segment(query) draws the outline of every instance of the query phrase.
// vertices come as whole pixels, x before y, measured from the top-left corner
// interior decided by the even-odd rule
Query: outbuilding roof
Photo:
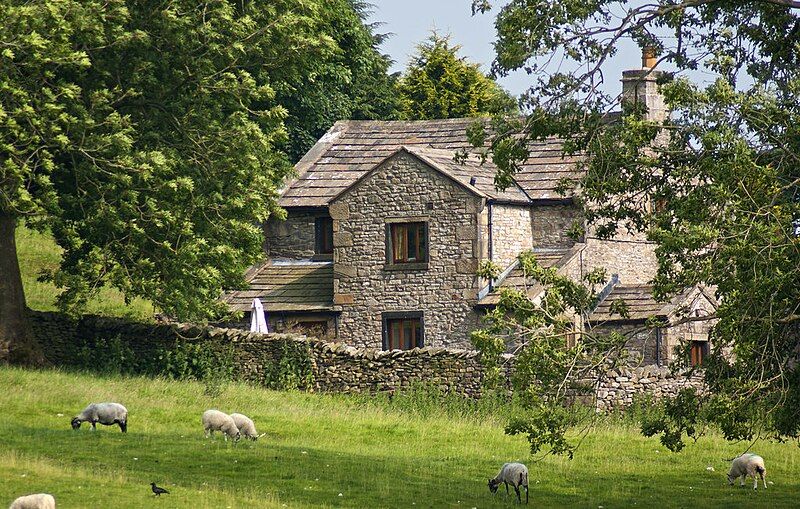
[[[467,138],[466,132],[469,125],[481,119],[467,118],[417,121],[338,121],[295,166],[298,176],[287,183],[279,202],[282,207],[324,207],[343,191],[401,147],[428,149],[438,149],[437,160],[452,159],[458,150],[474,150]],[[552,199],[564,199],[556,190],[563,178],[576,179],[581,177],[576,165],[577,157],[561,157],[562,144],[558,139],[530,143],[530,155],[514,178],[529,200]],[[474,165],[471,171],[477,171]]]
[[[331,311],[333,307],[333,264],[329,262],[322,262],[270,260],[263,264],[252,268],[245,276],[249,289],[229,292],[223,296],[223,301],[228,303],[231,309],[242,311],[250,311],[253,298],[260,298],[266,312],[275,311],[287,312],[314,311]]]

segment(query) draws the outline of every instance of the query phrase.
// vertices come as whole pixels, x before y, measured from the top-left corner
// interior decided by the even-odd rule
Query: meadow
[[[22,225],[16,229],[15,239],[26,301],[29,308],[40,311],[56,311],[56,297],[60,293],[53,283],[40,281],[39,277],[42,272],[56,269],[61,259],[62,250],[48,233],[41,233]],[[85,313],[124,317],[143,321],[152,320],[154,309],[150,302],[140,298],[132,299],[130,303],[125,302],[123,294],[116,289],[103,287],[87,304]]]
[[[728,459],[745,448],[747,444],[729,443],[713,433],[676,454],[668,452],[655,438],[641,437],[632,421],[608,417],[582,445],[573,460],[557,457],[531,458],[524,439],[503,434],[503,413],[424,397],[376,398],[272,391],[235,383],[227,384],[213,397],[202,383],[1,367],[0,374],[0,483],[0,507],[22,494],[45,491],[54,494],[61,508],[105,507],[234,508],[261,507],[513,507],[517,500],[501,491],[492,497],[485,484],[503,462],[521,460],[530,466],[530,507],[796,507],[800,496],[800,451],[796,443],[758,442],[753,449],[765,457],[770,485],[767,491],[727,486],[725,475]],[[211,407],[250,414],[265,437],[256,442],[227,443],[218,435],[206,440],[200,421],[202,411]],[[101,426],[93,433],[87,423],[75,432],[68,423],[88,402],[108,400],[119,401],[129,408],[129,432],[123,435],[118,428]],[[148,485],[152,480],[172,492],[156,499]]]

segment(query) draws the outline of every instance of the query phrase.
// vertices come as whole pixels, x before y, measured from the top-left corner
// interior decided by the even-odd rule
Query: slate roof
[[[506,277],[495,286],[492,292],[479,300],[478,306],[494,306],[499,302],[500,296],[500,291],[504,288],[509,288],[524,292],[529,291],[540,286],[527,279],[521,266],[517,264]],[[556,266],[566,256],[572,252],[572,248],[566,248],[562,249],[555,249],[534,251],[534,256],[541,267],[548,268]]]
[[[454,153],[448,150],[436,149],[414,146],[403,146],[389,154],[388,159],[401,152],[406,152],[414,156],[436,171],[459,183],[469,191],[481,197],[504,203],[529,204],[531,200],[517,183],[502,191],[496,189],[493,182],[497,167],[489,161],[482,164],[479,157],[474,153],[462,162],[457,162],[453,159]],[[371,169],[342,192],[343,193],[362,179],[372,173]],[[379,167],[383,163],[379,163],[375,168]]]
[[[262,265],[252,268],[245,276],[250,289],[228,292],[222,298],[233,310],[250,311],[253,298],[260,298],[266,312],[275,311],[331,311],[333,307],[333,264],[329,262],[292,262],[276,260],[271,260]]]
[[[338,121],[295,166],[298,176],[287,183],[279,202],[282,207],[323,207],[365,174],[401,147],[431,148],[448,151],[451,157],[459,149],[473,149],[466,137],[466,130],[476,119],[461,118],[423,121]],[[556,191],[556,187],[563,178],[577,178],[581,175],[576,168],[577,158],[561,158],[561,142],[556,139],[530,143],[531,154],[515,178],[530,199],[564,199]]]
[[[652,294],[652,287],[647,285],[616,285],[606,298],[600,302],[590,316],[590,321],[594,322],[605,321],[632,320],[643,320],[653,316],[667,316],[674,305],[670,303],[657,302]],[[612,302],[622,300],[626,303],[629,315],[626,319],[618,313],[611,314]]]

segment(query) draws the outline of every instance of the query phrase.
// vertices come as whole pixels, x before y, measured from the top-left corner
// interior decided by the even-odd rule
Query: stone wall
[[[637,322],[616,321],[597,326],[592,329],[592,333],[602,335],[617,332],[627,336],[626,349],[628,353],[629,365],[648,365],[655,364],[660,361],[665,365],[668,361],[668,349],[663,333],[661,340],[661,351],[657,357],[657,329],[644,326],[641,321]]]
[[[602,267],[606,268],[608,275],[619,274],[620,283],[624,285],[647,284],[652,280],[657,271],[657,263],[655,255],[655,244],[647,241],[641,236],[634,236],[618,235],[612,240],[602,240],[592,236],[586,238],[586,246],[582,254],[583,272],[586,273],[597,267]]]
[[[532,208],[528,206],[502,205],[492,205],[492,260],[503,270],[517,259],[518,255],[524,251],[532,249],[534,236],[532,229]]]
[[[100,338],[105,339],[117,337],[131,348],[137,356],[155,355],[162,347],[172,345],[179,341],[209,341],[232,346],[239,379],[256,384],[264,385],[269,374],[286,354],[287,350],[300,351],[307,355],[311,378],[311,390],[322,392],[353,393],[401,390],[416,383],[432,384],[444,392],[476,397],[480,395],[483,376],[479,353],[475,351],[426,347],[407,351],[386,351],[353,347],[292,334],[257,334],[242,330],[179,324],[154,324],[131,322],[119,319],[90,316],[74,319],[55,313],[31,312],[31,318],[37,338],[43,347],[48,360],[56,366],[70,365],[69,360],[77,342]],[[683,387],[703,388],[702,376],[698,371],[691,377],[672,373],[668,368],[646,366],[634,368],[620,368],[605,373],[597,387],[597,408],[604,411],[629,406],[637,394],[651,394],[656,398],[675,395]]]
[[[532,246],[536,248],[565,248],[570,247],[576,242],[566,234],[576,221],[582,221],[580,207],[570,204],[537,204],[532,210],[532,231],[533,237]]]
[[[265,226],[265,252],[267,256],[277,258],[301,258],[310,259],[315,253],[315,218],[327,216],[327,210],[321,208],[317,210],[306,210],[287,209],[287,219],[283,220],[270,217]]]
[[[632,404],[637,396],[650,395],[657,399],[676,396],[682,388],[693,388],[701,392],[705,390],[702,374],[697,372],[690,376],[672,373],[669,368],[651,365],[633,368],[620,368],[610,371],[603,377],[598,385],[596,407],[602,411],[624,408]]]
[[[136,356],[145,357],[156,355],[160,348],[168,347],[179,341],[209,341],[232,346],[239,379],[263,385],[270,373],[289,349],[305,351],[311,368],[312,391],[343,393],[390,391],[406,388],[416,383],[433,384],[441,390],[471,397],[479,397],[482,383],[482,371],[478,353],[474,351],[450,350],[429,347],[404,351],[384,351],[372,349],[360,349],[338,343],[332,343],[295,334],[259,334],[237,329],[202,327],[186,324],[154,324],[131,322],[119,319],[90,316],[73,319],[57,313],[30,312],[35,334],[44,349],[47,359],[56,366],[69,366],[75,355],[75,346],[80,341],[117,338],[132,349]]]
[[[482,200],[412,156],[402,153],[383,164],[329,206],[334,222],[334,303],[341,312],[339,320],[339,336],[353,346],[382,348],[382,314],[386,312],[423,312],[424,346],[467,347],[469,332],[477,326],[479,318],[475,308],[479,283],[475,274],[481,250],[478,232],[478,216],[483,208]],[[428,234],[428,262],[423,263],[391,265],[386,262],[386,226],[393,222],[419,222],[427,222]]]

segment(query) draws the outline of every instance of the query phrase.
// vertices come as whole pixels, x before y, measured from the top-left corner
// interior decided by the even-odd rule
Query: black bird
[[[169,494],[169,491],[163,488],[159,487],[153,482],[151,482],[151,487],[152,491],[156,496],[160,496],[162,493],[165,494]]]

